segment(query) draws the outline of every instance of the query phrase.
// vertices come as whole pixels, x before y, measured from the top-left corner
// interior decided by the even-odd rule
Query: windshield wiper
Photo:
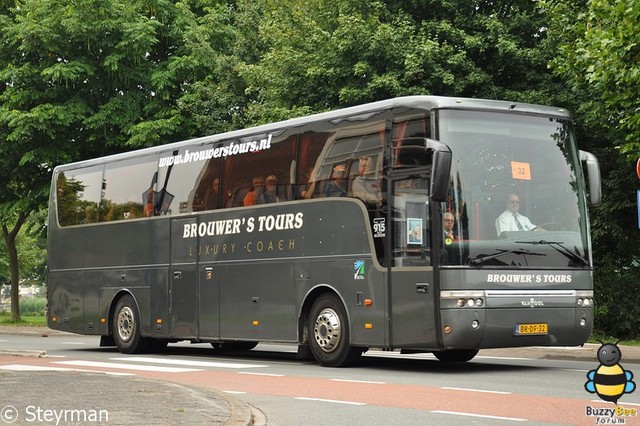
[[[588,260],[586,259],[577,252],[577,247],[575,248],[577,253],[571,252],[568,248],[564,246],[564,242],[560,241],[552,241],[541,240],[537,241],[515,241],[515,243],[537,245],[547,245],[549,246],[569,259],[577,263],[581,266],[589,266]]]
[[[515,249],[505,250],[499,249],[496,253],[480,257],[480,254],[475,258],[470,260],[469,263],[472,265],[480,265],[490,260],[501,256],[505,254],[510,254],[538,256],[546,256],[546,254],[529,251],[530,250]]]

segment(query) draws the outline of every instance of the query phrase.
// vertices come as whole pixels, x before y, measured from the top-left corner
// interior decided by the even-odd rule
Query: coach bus
[[[114,345],[123,353],[159,352],[172,342],[209,343],[218,351],[252,350],[260,341],[298,344],[299,352],[328,367],[353,364],[369,347],[411,353],[430,352],[444,362],[468,362],[483,348],[582,345],[593,330],[593,266],[587,206],[601,198],[598,159],[576,147],[570,114],[565,109],[509,102],[413,95],[56,167],[53,173],[48,224],[48,326],[54,329],[101,337],[101,345]],[[500,230],[500,215],[511,207],[517,205],[523,227]]]

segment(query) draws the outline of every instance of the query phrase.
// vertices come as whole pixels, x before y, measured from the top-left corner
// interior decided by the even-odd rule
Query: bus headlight
[[[456,307],[460,308],[464,308],[466,307],[471,308],[475,307],[478,308],[483,306],[484,302],[482,298],[459,298],[456,302]]]
[[[454,290],[448,291],[441,291],[441,307],[450,309],[452,308],[465,309],[473,308],[471,309],[484,308],[486,300],[486,295],[485,291],[478,291]]]

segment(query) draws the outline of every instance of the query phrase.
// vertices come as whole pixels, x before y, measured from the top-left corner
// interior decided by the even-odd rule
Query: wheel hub
[[[130,307],[126,306],[120,310],[117,320],[117,330],[120,340],[127,342],[132,337],[134,330],[134,325],[133,312]]]
[[[338,314],[332,309],[326,308],[321,311],[316,320],[314,326],[314,338],[318,345],[327,353],[334,351],[340,343],[342,333],[340,321]]]

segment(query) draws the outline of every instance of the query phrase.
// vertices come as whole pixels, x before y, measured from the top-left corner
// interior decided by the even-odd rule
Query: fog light
[[[586,323],[587,323],[585,318],[582,318],[580,321],[580,326],[584,327],[585,325],[586,327]]]
[[[479,328],[479,322],[478,320],[474,320],[471,324],[473,329],[475,330]]]

